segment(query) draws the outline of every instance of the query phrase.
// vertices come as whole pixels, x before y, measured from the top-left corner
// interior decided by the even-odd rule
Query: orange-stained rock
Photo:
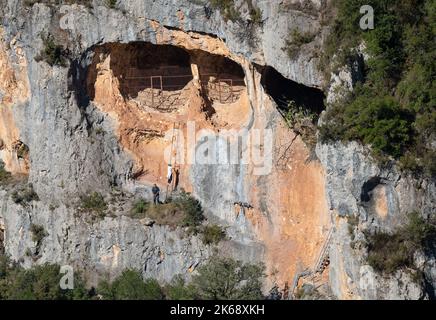
[[[329,212],[327,206],[324,190],[324,173],[322,167],[318,161],[308,162],[309,153],[306,147],[298,136],[292,143],[285,168],[275,167],[272,173],[265,184],[257,184],[252,190],[254,194],[258,195],[257,201],[267,201],[267,212],[258,212],[247,216],[257,227],[257,234],[266,244],[266,259],[269,273],[276,273],[275,279],[278,284],[283,287],[285,283],[291,281],[295,273],[313,267],[330,228]],[[282,132],[277,134],[276,139],[281,135],[290,135],[284,127]],[[263,207],[259,204],[254,207]]]
[[[188,138],[187,122],[194,121],[196,133],[205,128],[217,133],[223,130],[241,130],[253,119],[252,128],[265,128],[269,120],[264,115],[275,111],[275,107],[259,88],[261,79],[255,79],[248,88],[240,82],[236,85],[238,93],[233,102],[220,103],[218,97],[205,99],[197,72],[201,73],[211,69],[205,62],[206,56],[194,55],[191,62],[192,78],[183,88],[170,92],[161,91],[145,86],[142,90],[126,93],[122,92],[123,81],[128,77],[129,54],[136,55],[128,45],[109,44],[97,49],[88,77],[88,90],[93,96],[93,101],[97,108],[111,116],[116,122],[116,134],[122,147],[131,155],[135,162],[133,180],[148,185],[155,183],[166,189],[167,160],[165,151],[171,150],[171,141],[174,124],[181,129],[184,139]],[[268,176],[256,176],[252,172],[248,174],[249,195],[252,208],[233,208],[235,215],[244,214],[253,227],[257,239],[265,245],[265,260],[270,280],[282,287],[291,281],[296,271],[313,267],[330,228],[329,214],[326,201],[323,170],[318,160],[308,161],[311,154],[300,138],[289,129],[283,120],[277,120],[278,124],[274,131],[273,170]],[[157,43],[174,43],[174,38],[180,39],[180,46],[189,49],[203,50],[235,59],[217,38],[193,38],[187,33],[162,29]],[[190,163],[183,163],[178,166],[180,173],[179,187],[189,191],[193,190],[190,178]],[[167,95],[178,95],[176,107],[163,110],[155,100]],[[135,73],[151,74],[150,70],[137,69]],[[170,158],[174,164],[175,153]],[[183,71],[182,66],[179,71],[176,67],[174,72]],[[253,171],[253,166],[249,165],[249,170]],[[247,88],[251,90],[249,98]],[[215,81],[210,76],[208,81]],[[171,42],[165,37],[171,37]]]
[[[27,74],[27,66],[22,49],[16,45],[14,40],[7,44],[3,38],[1,28],[0,30],[0,102],[0,139],[1,143],[0,154],[0,158],[5,164],[5,169],[10,172],[16,174],[27,174],[29,170],[29,157],[26,146],[20,140],[20,134],[16,125],[12,109],[18,104],[23,103],[28,100],[30,95]],[[14,50],[17,57],[17,62],[14,67],[8,55],[8,50]]]
[[[138,92],[136,97],[125,97],[120,91],[120,83],[125,74],[115,74],[114,69],[125,70],[129,68],[128,61],[125,57],[129,50],[127,46],[117,45],[108,45],[104,48],[97,49],[88,79],[88,91],[92,92],[94,104],[102,111],[110,115],[115,121],[117,127],[116,132],[122,147],[135,159],[134,178],[138,181],[147,184],[156,183],[162,187],[166,187],[167,164],[171,159],[174,164],[174,157],[170,159],[164,158],[165,150],[171,150],[172,131],[175,124],[179,127],[183,134],[187,138],[186,126],[189,121],[195,121],[195,130],[209,129],[216,132],[221,129],[234,129],[239,130],[247,120],[249,105],[247,94],[244,86],[238,85],[238,95],[233,103],[226,104],[215,102],[209,108],[214,110],[209,112],[200,91],[198,80],[194,79],[187,83],[183,89],[177,91],[180,103],[174,110],[162,112],[156,106],[150,106],[153,100],[149,97],[153,95],[155,101],[159,99],[159,94],[148,88]],[[189,180],[189,163],[179,165],[180,175],[179,187],[188,191],[192,190]]]

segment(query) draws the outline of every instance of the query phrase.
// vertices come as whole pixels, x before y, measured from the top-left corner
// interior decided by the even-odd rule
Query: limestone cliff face
[[[434,296],[434,270],[435,256],[430,253],[416,252],[416,264],[425,274],[431,288],[426,288],[412,280],[410,272],[399,271],[391,277],[383,277],[377,274],[366,262],[367,252],[365,248],[359,245],[359,240],[365,239],[363,232],[367,230],[378,230],[391,232],[406,222],[408,213],[419,210],[425,218],[435,213],[435,185],[427,181],[421,181],[419,187],[415,180],[398,172],[395,167],[387,169],[380,169],[368,155],[367,150],[355,143],[351,143],[346,146],[338,143],[333,145],[317,145],[317,153],[327,173],[326,178],[326,189],[328,205],[333,211],[335,230],[330,251],[330,279],[331,289],[337,297],[344,299],[411,299],[428,298]],[[357,217],[357,223],[351,229],[348,221],[352,217]]]
[[[68,264],[85,271],[88,282],[95,285],[100,278],[105,277],[113,278],[123,270],[129,268],[143,271],[145,275],[163,282],[169,282],[175,274],[189,275],[195,268],[209,256],[209,250],[203,246],[201,240],[196,237],[184,237],[182,230],[172,230],[168,227],[162,226],[148,226],[123,214],[123,208],[118,208],[115,215],[93,223],[85,216],[77,215],[77,210],[62,205],[55,207],[39,202],[33,203],[31,207],[24,207],[14,203],[6,192],[1,193],[1,214],[2,218],[0,226],[4,227],[4,245],[8,254],[14,259],[21,262],[26,267],[30,266],[35,263],[58,263],[62,265]],[[32,224],[44,226],[47,235],[39,245],[32,240],[32,234],[29,230]]]
[[[76,265],[87,270],[91,282],[104,275],[115,276],[128,267],[142,270],[145,276],[168,282],[176,274],[188,275],[211,255],[212,249],[196,237],[184,237],[182,231],[160,226],[147,226],[127,216],[134,197],[151,198],[150,187],[154,182],[166,190],[166,170],[174,123],[184,138],[207,131],[209,136],[232,130],[244,138],[269,129],[272,141],[253,141],[254,149],[237,138],[217,139],[206,153],[225,154],[227,149],[236,146],[238,157],[253,150],[270,156],[270,165],[255,162],[211,164],[180,162],[178,187],[193,193],[201,202],[209,221],[225,225],[229,239],[219,245],[218,251],[246,261],[262,261],[267,265],[268,286],[275,282],[282,288],[290,285],[296,274],[315,265],[327,238],[331,233],[330,264],[323,275],[334,297],[356,299],[429,297],[423,287],[415,284],[403,272],[390,279],[380,279],[349,244],[347,216],[359,216],[358,230],[378,226],[389,230],[402,223],[407,212],[418,210],[428,215],[435,213],[435,185],[429,182],[418,190],[413,179],[402,176],[396,169],[381,171],[360,146],[354,145],[316,145],[316,155],[286,123],[278,109],[278,94],[265,83],[272,78],[304,85],[293,91],[297,98],[315,93],[320,95],[325,80],[318,69],[317,52],[328,29],[324,20],[328,15],[329,1],[251,1],[263,11],[263,25],[250,23],[245,1],[236,1],[245,25],[225,20],[219,13],[193,1],[127,1],[113,10],[93,0],[93,8],[77,5],[67,6],[69,28],[62,28],[59,7],[39,3],[26,7],[22,1],[0,0],[0,139],[4,146],[0,154],[8,172],[25,174],[41,199],[24,206],[16,204],[10,199],[15,186],[7,186],[0,194],[0,228],[5,252],[28,266],[34,263],[53,262]],[[112,215],[94,223],[76,213],[79,195],[99,191],[109,199],[116,199],[111,207]],[[40,34],[50,34],[68,50],[69,61],[63,66],[51,66],[37,57],[45,47]],[[298,55],[291,60],[284,49],[287,36],[294,28],[314,34],[313,42],[302,46]],[[36,248],[29,230],[31,224],[43,224],[49,236]],[[421,256],[423,267],[430,282],[435,280],[434,258]],[[162,74],[180,77],[176,82],[165,84],[149,70],[158,70]],[[24,153],[12,148],[16,140],[26,147]],[[365,191],[368,181],[379,181],[373,189]],[[193,150],[202,149],[203,140],[194,141]],[[368,200],[362,203],[361,192],[369,192]],[[228,84],[230,80],[234,89],[229,97]],[[189,122],[196,124],[191,131]]]

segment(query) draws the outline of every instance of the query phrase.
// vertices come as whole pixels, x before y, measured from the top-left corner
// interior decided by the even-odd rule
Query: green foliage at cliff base
[[[60,273],[60,266],[55,264],[45,264],[26,269],[8,259],[5,255],[0,255],[0,299],[27,300],[88,300],[92,299],[119,300],[202,299],[260,299],[264,298],[261,291],[264,274],[264,265],[246,264],[232,259],[213,256],[207,263],[198,268],[198,272],[188,284],[181,275],[175,276],[171,282],[162,286],[154,279],[144,279],[139,271],[127,269],[112,281],[101,280],[96,288],[90,288],[85,285],[86,281],[81,272],[75,272],[74,279],[74,290],[64,290],[60,288],[60,279],[64,275]]]

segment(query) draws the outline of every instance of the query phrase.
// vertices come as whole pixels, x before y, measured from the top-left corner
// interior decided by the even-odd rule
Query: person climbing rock
[[[153,202],[156,206],[156,204],[160,204],[160,200],[159,198],[160,194],[160,190],[158,186],[155,184],[154,184],[152,189],[153,197]]]

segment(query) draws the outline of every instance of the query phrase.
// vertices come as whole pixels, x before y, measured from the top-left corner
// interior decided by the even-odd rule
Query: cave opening
[[[110,72],[114,77],[108,76],[101,84],[106,88],[109,81],[117,87],[125,101],[133,99],[143,105],[150,106],[161,111],[171,112],[184,105],[189,95],[190,84],[194,79],[198,80],[204,97],[210,102],[218,101],[223,104],[234,103],[239,99],[241,92],[245,89],[244,72],[239,64],[226,57],[209,53],[201,50],[188,50],[172,45],[158,45],[146,42],[133,42],[128,44],[110,43],[95,47],[93,62],[88,73],[87,82],[87,89],[90,100],[94,100],[96,93],[96,82],[103,73]]]
[[[288,107],[290,101],[294,101],[297,106],[307,109],[312,113],[318,115],[325,109],[324,102],[325,95],[320,89],[309,87],[290,80],[281,75],[278,71],[271,67],[268,66],[263,68],[262,73],[261,83],[266,93],[271,96],[281,110],[287,111]]]
[[[382,183],[382,179],[379,177],[372,177],[362,185],[362,187],[360,197],[361,202],[369,202],[371,199],[372,192],[376,187]]]
[[[125,97],[137,97],[139,92],[148,89],[164,91],[177,91],[183,89],[193,78],[190,62],[190,55],[184,50],[175,46],[165,45],[155,45],[143,42],[130,44],[125,48],[127,52],[126,56],[120,55],[114,55],[111,65],[114,71],[114,75],[120,80],[120,92]],[[123,62],[124,58],[128,60]],[[122,68],[116,68],[122,65]]]
[[[108,43],[95,48],[93,61],[88,73],[87,82],[88,93],[91,100],[96,100],[96,88],[107,87],[117,88],[124,101],[135,100],[139,105],[148,106],[163,112],[171,112],[185,103],[187,97],[182,97],[188,85],[193,79],[190,56],[186,50],[172,45],[157,45],[146,42],[132,42],[127,44],[115,43]]]
[[[175,91],[182,90],[193,78],[190,62],[190,57],[188,52],[180,48],[169,45],[156,45],[145,42],[134,42],[127,44],[116,44],[110,46],[111,59],[110,60],[110,68],[119,82],[119,89],[122,96],[126,99],[137,98],[140,92],[149,89],[153,94],[157,89],[158,92],[167,91]]]
[[[227,57],[213,54],[199,50],[194,50],[192,53],[192,60],[198,67],[199,76],[203,92],[206,99],[212,102],[217,101],[223,104],[229,103],[233,103],[238,100],[242,92],[245,88],[245,73],[240,65]]]

